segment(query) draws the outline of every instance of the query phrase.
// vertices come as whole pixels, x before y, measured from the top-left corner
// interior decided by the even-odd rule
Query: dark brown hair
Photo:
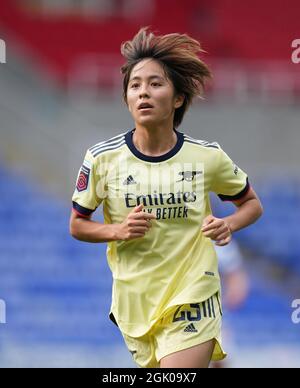
[[[148,27],[142,27],[132,40],[122,43],[121,48],[121,52],[127,61],[121,68],[121,72],[124,76],[123,81],[123,98],[127,104],[127,90],[131,72],[135,65],[146,58],[152,58],[160,63],[164,69],[167,78],[171,80],[174,86],[176,94],[185,96],[183,105],[175,110],[174,121],[174,127],[177,128],[181,123],[184,115],[195,96],[202,97],[206,80],[212,76],[208,67],[204,62],[200,60],[197,54],[203,52],[201,48],[200,43],[186,34],[173,33],[160,36],[150,32]]]

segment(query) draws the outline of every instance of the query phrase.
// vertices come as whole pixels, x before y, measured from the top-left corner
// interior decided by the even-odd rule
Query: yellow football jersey
[[[201,229],[203,219],[211,213],[209,198],[209,192],[216,192],[222,200],[231,200],[238,199],[245,195],[249,187],[247,175],[235,165],[218,144],[194,139],[187,135],[174,129],[177,136],[177,143],[167,154],[155,157],[144,155],[136,148],[132,140],[134,129],[97,144],[88,150],[78,176],[76,188],[72,199],[74,210],[83,216],[88,216],[102,203],[105,224],[122,223],[129,213],[139,204],[144,204],[144,211],[155,214],[157,219],[152,220],[152,227],[143,237],[127,241],[114,241],[108,243],[107,258],[113,277],[113,288],[111,312],[122,332],[133,337],[143,336],[171,306],[189,303],[198,303],[208,299],[220,289],[220,281],[215,250],[211,240],[203,236]]]

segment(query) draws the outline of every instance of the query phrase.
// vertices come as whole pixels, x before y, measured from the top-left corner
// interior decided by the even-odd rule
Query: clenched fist
[[[151,221],[152,219],[156,219],[156,215],[143,211],[143,206],[144,205],[140,204],[133,209],[128,215],[124,221],[120,224],[116,225],[117,229],[117,239],[120,240],[126,240],[124,241],[130,240],[136,238],[144,237],[149,230],[152,226]]]
[[[232,236],[232,233],[230,228],[228,224],[224,219],[220,219],[213,216],[214,215],[209,215],[204,219],[201,231],[205,237],[211,238],[212,240],[216,241],[216,245],[220,246],[224,246],[228,244],[231,240]]]

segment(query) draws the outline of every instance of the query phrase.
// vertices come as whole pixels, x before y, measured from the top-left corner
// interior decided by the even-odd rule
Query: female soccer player
[[[244,172],[236,166],[218,144],[195,139],[177,130],[194,97],[202,95],[204,84],[211,74],[205,63],[197,55],[202,51],[199,43],[187,35],[174,33],[162,36],[155,35],[143,27],[132,40],[124,43],[120,49],[127,62],[122,66],[124,99],[135,123],[135,128],[89,148],[79,173],[73,199],[73,210],[70,222],[70,233],[78,240],[96,243],[108,242],[107,256],[113,277],[113,291],[110,317],[119,327],[129,350],[140,367],[208,367],[211,360],[219,360],[225,357],[221,344],[220,332],[221,322],[220,282],[216,255],[212,241],[221,247],[230,242],[232,233],[256,221],[262,213],[262,207]],[[208,195],[210,191],[217,193],[221,199],[233,201],[237,208],[235,213],[221,220],[212,215]],[[92,221],[92,213],[103,202],[104,224]]]

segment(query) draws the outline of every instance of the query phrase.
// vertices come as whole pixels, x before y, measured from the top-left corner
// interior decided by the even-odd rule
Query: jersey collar
[[[128,147],[133,154],[138,158],[144,161],[153,162],[160,162],[165,161],[169,159],[179,152],[184,142],[184,138],[183,133],[179,132],[174,128],[174,130],[177,136],[177,141],[174,147],[168,152],[162,155],[158,156],[149,156],[142,153],[136,148],[132,140],[135,129],[128,131],[125,135],[125,140]]]

